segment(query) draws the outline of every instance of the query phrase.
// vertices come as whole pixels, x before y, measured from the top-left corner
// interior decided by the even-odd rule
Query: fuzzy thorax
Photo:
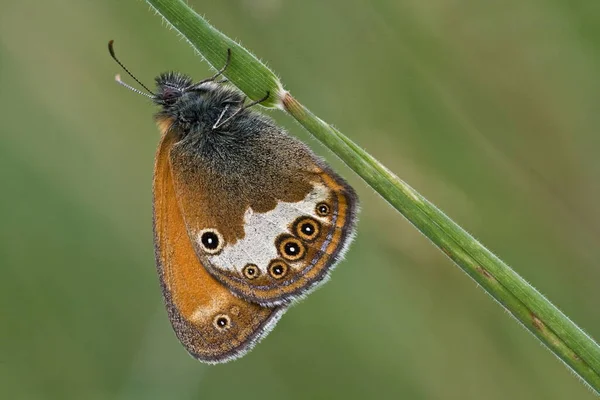
[[[224,111],[232,111],[244,105],[244,95],[233,87],[211,81],[204,81],[194,84],[189,76],[173,72],[160,74],[156,79],[157,89],[153,101],[162,108],[155,116],[161,129],[165,128],[164,121],[169,121],[168,127],[177,131],[182,138],[194,132],[208,132],[214,126]]]

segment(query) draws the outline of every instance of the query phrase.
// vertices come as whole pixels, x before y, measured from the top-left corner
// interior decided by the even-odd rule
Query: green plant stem
[[[268,102],[261,105],[284,109],[359,175],[391,205],[403,215],[499,303],[598,394],[600,394],[600,346],[558,309],[514,271],[426,199],[391,172],[365,151],[334,128],[317,117],[285,91],[274,73],[245,49],[218,31],[192,10],[182,0],[146,0],[170,24],[181,33],[200,54],[216,69],[223,65],[227,48],[232,48],[233,57],[224,75],[251,99],[255,100],[263,97],[268,90],[272,95]]]

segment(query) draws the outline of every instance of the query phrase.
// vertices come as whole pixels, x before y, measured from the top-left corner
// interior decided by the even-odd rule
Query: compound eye
[[[170,104],[174,103],[177,98],[181,96],[181,94],[179,90],[166,86],[163,90],[161,94],[162,100],[167,103]]]

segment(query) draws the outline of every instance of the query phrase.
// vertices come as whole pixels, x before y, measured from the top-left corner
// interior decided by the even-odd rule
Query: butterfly
[[[218,79],[230,63],[232,52],[228,50],[225,66],[212,77],[195,83],[187,75],[171,72],[156,77],[156,90],[152,92],[133,76],[116,57],[111,40],[109,47],[110,54],[132,78],[147,90],[147,94],[126,84],[117,76],[117,81],[135,92],[148,96],[160,108],[154,117],[161,135],[155,159],[153,186],[154,241],[157,270],[168,315],[177,337],[192,356],[205,363],[222,363],[242,356],[267,335],[291,304],[307,295],[327,280],[332,269],[342,258],[354,235],[358,202],[356,192],[321,159],[300,141],[292,137],[268,117],[250,108],[268,98],[246,104],[246,98],[241,91]]]

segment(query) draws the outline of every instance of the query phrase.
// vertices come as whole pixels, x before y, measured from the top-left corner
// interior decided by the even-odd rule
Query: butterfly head
[[[183,136],[193,133],[206,132],[207,127],[212,127],[211,131],[215,129],[231,105],[242,106],[245,98],[241,92],[223,84],[225,80],[218,81],[215,79],[221,75],[229,63],[231,56],[231,50],[227,51],[227,60],[225,66],[212,77],[196,83],[187,75],[175,72],[167,72],[159,75],[156,79],[156,90],[152,91],[132,74],[115,55],[113,40],[108,42],[108,49],[111,56],[144,90],[136,88],[122,81],[120,75],[116,75],[115,80],[121,85],[136,93],[149,98],[162,109],[155,116],[160,128],[163,132],[169,129],[177,130]]]
[[[154,103],[161,107],[156,117],[160,124],[165,121],[165,125],[178,131],[182,137],[192,133],[204,133],[213,130],[208,128],[213,126],[222,117],[222,113],[227,110],[229,104],[243,104],[243,97],[240,92],[219,82],[209,79],[194,83],[189,76],[175,72],[170,72],[159,75],[156,79],[156,89],[152,96]]]
[[[175,72],[169,72],[159,75],[156,79],[156,84],[157,88],[154,94],[153,99],[156,104],[168,108],[174,106],[189,91],[193,89],[192,80],[189,76]]]

